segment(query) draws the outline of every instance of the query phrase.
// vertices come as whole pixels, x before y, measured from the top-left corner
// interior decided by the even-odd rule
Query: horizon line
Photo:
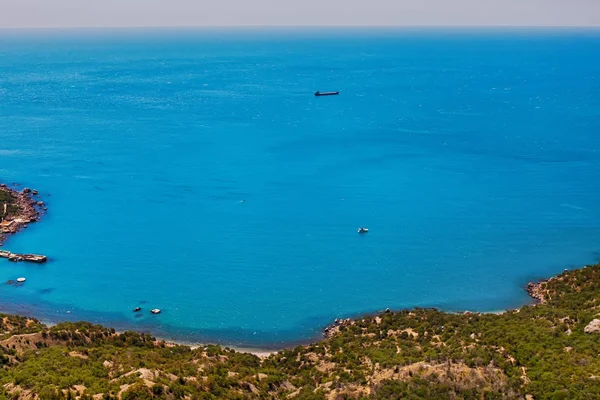
[[[251,28],[255,29],[266,28],[290,28],[294,29],[303,28],[319,28],[338,29],[342,28],[381,29],[432,28],[449,28],[453,29],[470,28],[488,29],[507,28],[544,29],[552,28],[557,29],[571,29],[575,28],[584,29],[600,29],[600,24],[596,25],[528,25],[494,24],[483,25],[471,24],[459,24],[439,25],[435,24],[379,25],[328,25],[312,24],[290,25],[264,24],[224,24],[222,25],[84,25],[66,25],[62,26],[54,25],[24,26],[0,26],[0,30],[20,30],[43,29],[204,29],[227,28]]]

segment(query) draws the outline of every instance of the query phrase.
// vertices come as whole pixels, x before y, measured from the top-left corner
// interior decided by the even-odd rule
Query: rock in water
[[[587,333],[596,333],[600,332],[600,319],[594,319],[584,328],[584,332]]]

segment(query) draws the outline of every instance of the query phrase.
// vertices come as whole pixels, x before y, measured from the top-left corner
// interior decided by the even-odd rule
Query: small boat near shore
[[[133,310],[133,312],[137,312],[141,311],[141,307],[135,307]]]
[[[151,312],[153,314],[160,314],[161,312],[161,310],[159,309],[152,309]]]
[[[22,283],[26,281],[26,278],[24,277],[20,277],[15,280],[19,283]]]
[[[367,228],[362,227],[358,228],[358,230],[359,235],[360,234],[367,233],[369,232],[369,229]]]
[[[323,92],[317,91],[313,94],[318,97],[319,96],[326,96],[339,95],[340,92],[339,91],[331,92]]]

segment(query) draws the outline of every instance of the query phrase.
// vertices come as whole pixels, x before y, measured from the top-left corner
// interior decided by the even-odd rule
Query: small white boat
[[[15,280],[20,283],[27,281],[26,280],[26,278],[22,277],[20,277]]]
[[[368,231],[368,228],[366,228],[360,227],[359,229],[358,227],[358,231],[359,235],[361,233],[368,233],[369,229]]]
[[[161,312],[161,310],[159,309],[152,309],[151,312],[153,314],[160,314]]]

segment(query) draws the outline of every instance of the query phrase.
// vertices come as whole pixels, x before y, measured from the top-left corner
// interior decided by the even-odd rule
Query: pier
[[[5,258],[13,262],[20,262],[22,261],[36,263],[44,263],[47,261],[47,257],[43,255],[29,254],[22,254],[12,253],[6,250],[0,250],[0,258]]]

